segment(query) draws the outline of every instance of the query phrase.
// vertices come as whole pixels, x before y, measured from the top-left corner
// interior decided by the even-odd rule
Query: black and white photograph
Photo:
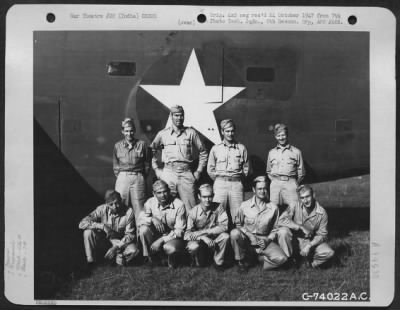
[[[372,283],[382,276],[380,251],[389,245],[379,244],[382,222],[376,223],[376,197],[383,194],[377,170],[390,170],[390,163],[377,158],[387,144],[371,144],[385,136],[378,127],[393,124],[394,101],[388,88],[388,102],[380,117],[376,111],[376,73],[381,64],[374,63],[376,35],[338,9],[317,14],[313,11],[264,9],[257,14],[243,8],[201,11],[192,19],[183,12],[177,23],[185,28],[153,26],[146,29],[147,22],[157,25],[156,17],[133,10],[74,10],[72,5],[63,18],[101,25],[97,30],[92,26],[76,29],[56,28],[59,15],[51,13],[43,16],[48,26],[33,27],[31,39],[31,83],[15,92],[32,92],[28,116],[33,127],[28,152],[12,138],[6,140],[22,163],[25,156],[31,158],[31,205],[27,206],[26,221],[30,221],[33,259],[15,258],[15,253],[29,255],[24,238],[19,233],[12,235],[12,251],[5,249],[5,272],[13,276],[31,266],[32,300],[44,304],[91,302],[110,304],[114,301],[161,305],[165,302],[191,304],[212,302],[224,305],[258,304],[293,305],[297,302],[369,305],[376,287]],[[23,198],[24,191],[18,192],[20,177],[9,183],[11,196]],[[140,27],[113,27],[114,19],[142,23]],[[306,30],[307,23],[320,23],[323,29]],[[387,234],[394,228],[394,222],[387,220]],[[232,23],[232,29],[221,29],[220,24]],[[389,147],[387,159],[395,158]],[[393,184],[386,201],[391,202]],[[394,141],[394,128],[387,141]]]

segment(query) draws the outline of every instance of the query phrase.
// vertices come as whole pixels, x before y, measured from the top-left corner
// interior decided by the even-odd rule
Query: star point
[[[169,109],[171,107],[175,105],[181,105],[185,112],[185,124],[189,126],[193,127],[215,144],[221,141],[216,120],[213,112],[219,107],[243,90],[246,87],[207,86],[204,81],[194,48],[190,56],[183,75],[180,85],[140,85],[144,90],[154,97]],[[171,118],[169,117],[167,128],[171,123]]]

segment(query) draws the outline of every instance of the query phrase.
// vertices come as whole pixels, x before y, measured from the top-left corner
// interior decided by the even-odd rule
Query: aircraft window
[[[136,73],[136,63],[134,62],[109,62],[107,66],[107,74],[111,76],[134,76]]]
[[[247,81],[252,82],[270,82],[274,81],[275,75],[274,69],[273,68],[263,67],[249,67],[247,68],[246,77]]]

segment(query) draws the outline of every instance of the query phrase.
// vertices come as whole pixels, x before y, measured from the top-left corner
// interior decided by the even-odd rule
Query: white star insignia
[[[185,124],[193,127],[215,144],[221,141],[215,117],[213,111],[222,105],[243,90],[245,87],[206,86],[199,65],[194,49],[193,49],[181,81],[180,85],[141,85],[142,88],[154,97],[169,109],[175,105],[181,105],[185,112]],[[166,127],[171,126],[171,117],[169,117]]]

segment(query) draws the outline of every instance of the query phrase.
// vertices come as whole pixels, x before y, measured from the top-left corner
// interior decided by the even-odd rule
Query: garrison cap
[[[153,186],[153,191],[156,192],[156,191],[166,187],[168,189],[169,189],[168,184],[162,180],[156,180],[153,185],[152,188]]]
[[[228,127],[235,127],[235,125],[232,119],[224,119],[226,120],[222,120],[220,124],[221,128],[221,130],[223,130]]]
[[[288,133],[288,129],[286,125],[282,123],[279,123],[274,126],[274,135],[277,135],[279,132],[284,131],[285,131],[286,135]]]
[[[135,131],[136,129],[134,124],[134,120],[131,118],[125,118],[121,123],[121,128],[124,129],[124,127],[129,126],[131,126]]]
[[[171,114],[176,113],[184,113],[184,110],[182,106],[178,105],[175,105],[170,108],[170,112]]]
[[[254,178],[252,185],[253,185],[253,188],[255,188],[257,183],[262,182],[267,182],[267,180],[266,176],[256,176],[258,177]]]

